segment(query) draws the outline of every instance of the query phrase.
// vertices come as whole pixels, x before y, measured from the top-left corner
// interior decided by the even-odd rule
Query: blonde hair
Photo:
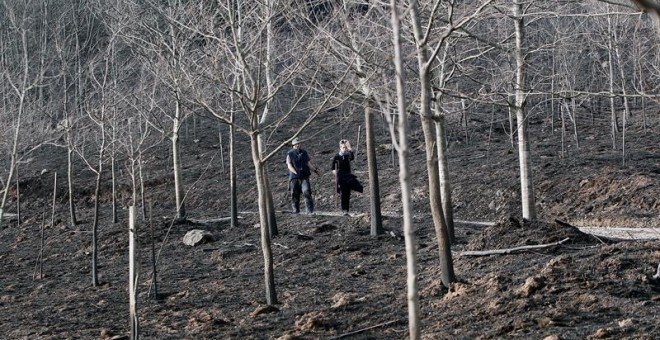
[[[350,146],[350,142],[348,140],[344,139],[342,139],[341,141],[340,139],[339,146],[340,148],[344,145],[346,144],[349,148]]]

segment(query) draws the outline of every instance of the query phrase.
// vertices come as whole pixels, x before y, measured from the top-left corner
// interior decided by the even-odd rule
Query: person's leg
[[[306,206],[307,212],[311,214],[312,213],[314,212],[314,204],[312,196],[312,191],[311,184],[308,177],[307,179],[302,180],[302,192],[305,199]]]
[[[348,211],[350,207],[350,192],[351,192],[350,188],[342,188],[341,195],[341,207],[343,211],[348,212]]]
[[[296,179],[292,179],[291,181],[290,179],[290,184],[292,200],[292,212],[295,213],[299,213],[300,211],[300,203],[301,187],[300,180]]]

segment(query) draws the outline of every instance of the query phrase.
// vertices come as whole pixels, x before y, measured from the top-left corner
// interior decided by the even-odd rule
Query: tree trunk
[[[21,207],[20,198],[20,191],[19,170],[19,161],[18,163],[17,161],[15,170],[16,174],[15,173],[16,181],[16,203],[17,221],[17,225],[19,225],[20,226],[22,218],[21,216],[21,212],[20,205]]]
[[[406,254],[407,278],[407,291],[409,336],[410,340],[417,340],[421,338],[421,328],[418,286],[417,259],[417,247],[412,218],[412,209],[410,179],[408,171],[409,166],[408,133],[408,125],[404,87],[405,78],[400,39],[400,21],[399,6],[396,0],[390,0],[392,16],[394,60],[396,75],[398,118],[398,127],[399,143],[397,148],[399,159],[399,177],[401,189],[403,217],[403,225]]]
[[[73,157],[73,144],[72,146],[73,141],[69,141],[67,153],[67,183],[69,203],[69,207],[70,221],[72,227],[78,224],[76,214],[74,192]]]
[[[370,203],[370,221],[371,225],[370,232],[372,236],[383,234],[384,230],[382,226],[382,217],[381,212],[379,184],[376,153],[375,146],[375,141],[373,121],[373,110],[374,102],[369,93],[367,100],[364,113],[365,117],[365,121],[366,139],[365,137],[368,166],[369,177]]]
[[[113,224],[118,222],[117,211],[117,205],[116,194],[117,196],[116,187],[116,170],[115,166],[116,161],[114,151],[112,152],[111,163],[111,168],[112,202],[112,220]],[[112,140],[115,140],[114,136]]]
[[[20,87],[14,86],[19,101],[18,104],[18,111],[14,129],[14,135],[12,141],[12,147],[10,157],[10,165],[4,186],[4,191],[0,205],[0,227],[2,226],[2,222],[10,186],[12,185],[12,179],[18,159],[18,146],[21,127],[21,122],[25,105],[25,99],[28,89],[28,77],[29,73],[28,54],[28,48],[26,30],[21,30],[21,38],[23,51],[22,60],[23,67],[22,71]]]
[[[618,66],[621,85],[621,89],[624,108],[624,112],[622,116],[622,138],[621,142],[622,156],[622,165],[625,166],[627,154],[626,153],[626,125],[628,120],[630,116],[630,111],[626,88],[626,82],[624,70],[622,65]],[[622,59],[619,47],[619,41],[617,31],[613,29],[614,49],[617,61],[621,62]]]
[[[353,25],[350,14],[351,9],[347,1],[342,1],[344,15],[342,20],[346,28],[347,36],[354,51],[352,56],[355,60],[356,67],[360,84],[365,100],[364,114],[365,124],[365,136],[369,183],[370,203],[370,234],[373,236],[383,234],[381,204],[377,162],[375,146],[375,138],[373,116],[374,100],[372,90],[368,82],[368,78],[363,68],[364,60],[360,52],[360,46],[355,38]],[[358,143],[359,141],[359,132],[358,134]],[[336,199],[339,196],[335,195]]]
[[[98,269],[98,246],[97,242],[98,238],[97,231],[98,231],[99,213],[99,199],[100,189],[102,177],[102,163],[103,162],[99,161],[99,170],[96,178],[95,189],[94,214],[92,226],[92,244],[91,248],[92,256],[92,286],[95,287],[99,285],[97,269]]]
[[[616,149],[617,135],[618,131],[616,110],[615,106],[614,87],[615,80],[613,75],[615,74],[614,69],[612,33],[612,26],[611,19],[608,15],[607,19],[608,23],[608,59],[609,81],[609,97],[610,101],[611,121],[611,129],[612,147],[614,151]]]
[[[528,129],[528,122],[526,114],[526,72],[524,45],[524,26],[522,14],[522,3],[518,0],[514,0],[513,9],[515,27],[516,45],[515,51],[516,67],[516,78],[514,86],[515,90],[515,110],[518,126],[518,144],[520,171],[521,197],[523,214],[523,218],[529,220],[536,220],[536,214],[533,181],[532,176],[532,167],[529,142]]]
[[[234,119],[234,114],[232,110],[231,116],[231,120],[232,124],[229,125],[229,157],[230,179],[229,177],[230,185],[230,193],[231,227],[233,228],[238,226],[238,222],[237,195],[237,180],[235,160],[235,128],[233,123]]]
[[[275,210],[271,191],[270,190],[268,174],[267,167],[263,165],[262,170],[262,182],[264,185],[264,194],[267,213],[268,219],[268,227],[271,237],[279,234],[276,221]],[[259,155],[259,159],[262,159],[265,150],[264,145],[263,139],[260,134],[257,138],[258,139]]]
[[[180,103],[177,99],[176,104],[176,109],[171,139],[172,143],[172,150],[175,191],[176,209],[176,215],[178,219],[184,219],[186,216],[182,175],[182,170],[180,158],[179,141],[180,118],[181,112]]]
[[[270,232],[268,224],[268,215],[265,189],[265,185],[263,177],[264,169],[264,164],[261,162],[259,148],[258,136],[253,134],[251,137],[251,146],[253,162],[255,167],[255,172],[258,195],[258,202],[260,222],[261,240],[262,249],[264,261],[264,271],[266,299],[268,305],[277,304],[277,297],[274,277],[273,258],[272,253]]]
[[[428,54],[426,45],[419,45],[419,42],[423,40],[421,28],[418,16],[418,6],[416,1],[412,1],[410,10],[413,23],[413,28],[415,32],[415,38],[418,43],[417,54],[420,88],[420,111],[422,127],[426,148],[426,163],[429,188],[429,194],[431,213],[435,229],[440,260],[441,272],[441,279],[445,287],[449,287],[451,283],[456,281],[452,262],[451,247],[443,210],[440,190],[438,161],[436,148],[438,147],[435,138],[435,130],[433,123],[431,109],[431,98],[432,94],[430,74],[428,64]]]
[[[436,137],[438,148],[437,147],[440,187],[442,205],[446,227],[450,244],[455,243],[454,223],[451,182],[449,179],[449,170],[448,166],[446,138],[445,125],[445,116],[439,112],[436,112],[437,121],[435,123]]]

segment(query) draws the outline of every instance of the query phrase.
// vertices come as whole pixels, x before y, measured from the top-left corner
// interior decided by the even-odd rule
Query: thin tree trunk
[[[38,277],[39,279],[43,279],[43,261],[45,241],[45,207],[44,210],[42,214],[42,221],[40,231],[40,248],[37,261],[36,268],[34,269],[38,268]],[[35,269],[35,273],[33,276],[33,281],[36,277],[36,271]]]
[[[572,108],[570,116],[573,128],[574,138],[576,144],[576,148],[580,147],[579,137],[577,125],[577,109],[575,100],[574,98],[571,102],[571,104]]]
[[[608,23],[608,56],[609,78],[609,97],[610,101],[611,121],[611,128],[612,146],[615,151],[616,145],[618,129],[616,111],[615,105],[614,88],[615,79],[614,78],[614,66],[612,34],[612,26],[611,19],[608,15],[607,19]]]
[[[111,158],[111,174],[112,196],[112,220],[113,224],[118,222],[117,209],[117,203],[116,196],[117,198],[116,185],[116,170],[115,165],[116,161],[115,157],[114,150],[113,150]],[[113,137],[113,140],[115,140],[115,137]],[[113,133],[114,135],[114,130]]]
[[[265,104],[264,110],[258,124],[265,124],[271,111],[272,101],[274,92],[273,69],[273,65],[272,61],[274,38],[273,20],[267,20],[266,25],[266,51],[265,62],[266,82],[268,99]],[[268,218],[268,226],[271,237],[277,235],[278,231],[272,194],[269,184],[269,180],[267,166],[262,166],[265,201]],[[269,18],[273,16],[275,4],[273,0],[267,0],[265,4],[266,13],[264,17]],[[265,148],[263,138],[259,133],[258,138],[259,153],[260,153],[259,159],[262,159]]]
[[[421,338],[421,328],[418,286],[417,259],[417,247],[412,220],[412,209],[410,179],[408,171],[409,166],[408,131],[408,123],[404,90],[404,79],[405,79],[400,39],[400,22],[399,5],[396,0],[390,0],[392,15],[394,59],[396,74],[399,144],[398,148],[399,164],[399,177],[401,189],[403,216],[403,225],[406,253],[407,275],[407,291],[409,334],[410,340],[417,340]]]
[[[157,271],[156,260],[156,243],[154,230],[153,219],[153,205],[150,201],[149,208],[149,221],[151,241],[151,255],[152,275],[151,286],[153,289],[154,295],[154,299],[158,299]]]
[[[138,163],[138,171],[140,187],[140,196],[143,220],[144,221],[148,220],[147,219],[147,212],[145,196],[145,191],[143,171],[142,152],[142,150],[139,150]]]
[[[17,220],[17,225],[19,225],[20,226],[22,218],[21,217],[21,212],[20,205],[21,207],[20,200],[20,193],[19,172],[19,162],[17,162],[15,172],[16,170],[16,200]]]
[[[438,160],[440,193],[446,227],[450,244],[455,242],[453,207],[449,174],[447,152],[447,138],[445,126],[445,116],[442,111],[442,92],[438,90],[435,94],[433,109],[435,119],[435,137],[438,146],[437,153]],[[444,87],[446,83],[446,75],[445,68],[447,57],[447,49],[445,48],[440,61],[440,66],[436,70],[436,80],[439,87]],[[462,100],[462,106],[464,111],[466,111],[464,100]],[[467,122],[467,111],[464,115]],[[492,116],[491,118],[491,130],[492,128]],[[466,129],[466,139],[467,137],[467,127]]]
[[[365,124],[365,137],[368,168],[370,203],[370,234],[373,236],[383,234],[381,204],[377,162],[375,146],[375,135],[373,117],[374,100],[372,91],[363,68],[363,56],[358,52],[353,53],[360,84],[365,100],[364,114]],[[351,10],[347,1],[342,1],[344,13],[344,23],[346,27],[347,35],[354,50],[359,51],[360,47],[354,36],[354,30],[349,14]],[[337,208],[337,203],[338,195],[335,195],[335,208]],[[359,146],[359,140],[360,132],[358,132],[358,143],[355,145]],[[336,185],[336,175],[335,177],[335,187]]]
[[[274,203],[271,190],[270,189],[270,185],[267,167],[264,165],[263,169],[264,193],[266,198],[267,209],[268,215],[268,224],[269,230],[271,237],[279,234],[276,218],[275,211]]]
[[[536,214],[530,150],[529,142],[528,123],[526,112],[526,96],[525,92],[526,84],[526,68],[523,48],[524,44],[524,26],[522,12],[522,3],[518,0],[514,0],[513,9],[516,39],[516,47],[515,51],[516,63],[515,104],[515,109],[518,125],[518,142],[520,171],[521,197],[523,214],[523,218],[529,220],[536,220]]]
[[[180,157],[179,143],[180,113],[181,108],[179,100],[177,98],[176,104],[171,141],[172,143],[172,154],[175,190],[176,210],[177,219],[185,219],[186,215],[182,174],[182,169]]]
[[[428,54],[426,45],[418,46],[417,53],[420,82],[420,111],[422,128],[424,136],[426,156],[426,164],[429,187],[429,196],[431,212],[436,234],[436,240],[438,244],[438,250],[440,259],[441,279],[444,286],[449,287],[451,283],[456,281],[452,263],[451,246],[444,214],[440,189],[440,176],[436,148],[438,147],[435,136],[435,130],[432,118],[431,107],[431,97],[432,95],[430,73],[427,66]],[[422,35],[420,23],[418,17],[418,6],[416,1],[412,1],[410,10],[412,18],[415,35],[417,41],[422,41]]]
[[[550,113],[551,123],[551,134],[554,134],[554,121],[555,103],[554,99],[555,91],[555,77],[550,77],[551,79],[551,99],[550,103],[551,107]],[[556,71],[556,60],[555,53],[553,53],[552,56],[552,73],[550,73],[554,75],[557,74]],[[561,106],[560,108],[560,116],[561,114]]]
[[[368,166],[370,198],[370,234],[373,236],[384,234],[384,230],[382,226],[382,222],[380,194],[375,143],[373,120],[373,107],[374,105],[373,98],[368,94],[364,113],[365,117],[366,143],[366,147]]]
[[[514,131],[515,131],[514,116],[511,111],[511,106],[509,106],[507,111],[509,124],[509,130],[510,132],[509,137],[511,148],[513,148],[515,144]]]
[[[445,222],[449,240],[451,244],[455,243],[454,223],[451,182],[449,179],[449,172],[448,165],[445,126],[445,116],[439,112],[436,112],[437,121],[435,122],[436,138],[438,145],[437,151],[438,157],[438,161],[441,198]]]
[[[92,226],[92,264],[92,286],[95,287],[99,284],[97,271],[98,267],[98,247],[97,243],[98,237],[97,233],[98,229],[99,215],[99,199],[100,189],[102,177],[102,162],[100,159],[99,164],[99,170],[97,174],[95,186],[95,191],[94,214]]]
[[[645,96],[641,96],[641,104],[642,124],[643,129],[644,133],[646,133],[648,124],[647,118],[647,114]],[[645,94],[644,79],[643,75],[641,73],[641,66],[640,69],[640,79],[639,83],[641,93]]]
[[[76,213],[74,195],[74,191],[73,158],[73,145],[69,144],[68,148],[67,157],[67,186],[68,190],[69,206],[70,222],[73,227],[78,224]],[[70,143],[74,143],[71,140]]]
[[[230,179],[229,177],[230,185],[230,193],[231,227],[233,228],[238,226],[238,219],[237,196],[237,179],[235,159],[235,137],[234,114],[232,110],[231,116],[231,120],[232,124],[229,125],[229,159]]]
[[[23,73],[21,79],[20,89],[16,87],[17,95],[19,100],[19,104],[16,121],[15,120],[14,135],[12,141],[12,149],[10,157],[10,165],[0,206],[0,227],[2,226],[2,222],[10,186],[12,185],[12,179],[18,159],[18,139],[20,135],[22,117],[25,106],[25,99],[28,88],[27,86],[29,66],[28,61],[28,52],[26,32],[24,29],[21,33],[23,52]]]
[[[622,153],[622,163],[625,167],[626,163],[626,159],[627,155],[626,150],[626,132],[627,128],[626,126],[627,122],[630,117],[629,101],[627,96],[625,76],[623,66],[618,67],[621,84],[622,97],[623,97],[624,112],[622,116],[622,139],[621,143]],[[621,56],[619,46],[619,41],[618,36],[615,29],[613,30],[614,48],[615,54],[618,62],[621,64]]]
[[[261,236],[261,242],[264,261],[264,272],[266,299],[268,305],[272,305],[277,304],[277,297],[274,277],[273,258],[272,253],[270,232],[268,224],[267,198],[264,187],[263,170],[264,165],[261,161],[260,157],[258,136],[251,135],[251,146],[253,162],[256,170],[255,173],[257,186]]]
[[[129,209],[129,288],[129,303],[130,325],[130,339],[135,340],[139,339],[139,319],[137,313],[137,296],[138,276],[137,263],[138,265],[136,244],[137,242],[137,234],[135,220],[135,206],[130,206]]]
[[[51,214],[51,228],[55,228],[55,214],[56,208],[57,188],[57,172],[54,172],[53,187],[52,207]]]
[[[566,158],[567,157],[566,144],[565,129],[566,131],[565,122],[565,107],[564,102],[563,104],[564,99],[562,99],[562,105],[560,106],[561,128],[561,154],[562,158]]]

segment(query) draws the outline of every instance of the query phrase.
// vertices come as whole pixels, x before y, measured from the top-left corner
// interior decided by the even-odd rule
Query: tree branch
[[[520,251],[524,251],[534,249],[538,249],[551,247],[559,245],[569,240],[571,238],[566,238],[562,240],[557,242],[547,244],[533,245],[510,248],[492,250],[478,251],[466,251],[457,253],[460,256],[485,256],[492,255],[509,254]]]

